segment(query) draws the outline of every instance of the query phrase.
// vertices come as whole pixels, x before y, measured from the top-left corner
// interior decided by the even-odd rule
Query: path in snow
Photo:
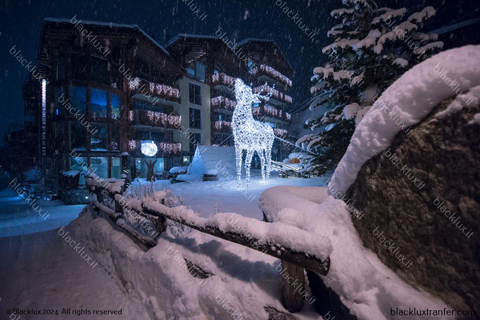
[[[23,315],[9,318],[22,320],[33,319],[135,319],[150,319],[144,307],[140,301],[130,297],[118,283],[99,265],[93,269],[55,230],[45,232],[0,238],[0,254],[2,258],[0,262],[0,319],[7,319],[7,311],[14,308],[25,309],[56,309],[59,313],[58,317],[50,315]],[[98,310],[117,310],[122,309],[122,315],[99,316],[87,315],[81,316],[73,315],[67,316],[61,314],[63,308]],[[82,254],[86,257],[84,252],[92,255],[86,247]]]

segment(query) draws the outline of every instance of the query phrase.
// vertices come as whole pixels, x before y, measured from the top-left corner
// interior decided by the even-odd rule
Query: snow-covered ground
[[[33,207],[11,189],[0,190],[0,284],[0,319],[14,308],[39,310],[48,309],[58,310],[60,316],[44,315],[17,315],[18,319],[100,319],[92,316],[61,315],[62,309],[73,309],[103,310],[122,310],[122,316],[100,316],[101,319],[155,319],[148,302],[140,300],[136,293],[128,292],[120,281],[105,270],[106,261],[93,268],[58,233],[58,229],[76,219],[85,206],[81,205],[65,205],[60,201],[50,201],[35,200]],[[183,196],[185,205],[208,217],[217,212],[228,211],[259,219],[263,218],[258,202],[261,193],[268,188],[280,185],[302,186],[307,185],[323,186],[328,177],[308,179],[296,178],[291,177],[287,179],[279,178],[278,173],[274,173],[270,181],[265,183],[260,181],[259,172],[253,170],[251,189],[237,188],[233,180],[226,176],[217,181],[170,184],[168,181],[156,181],[154,190],[169,188],[175,193]],[[279,291],[279,278],[275,269],[275,259],[254,251],[225,241],[202,245],[206,251],[217,250],[216,267],[205,268],[218,274],[234,274],[240,279],[228,281],[243,286],[254,278],[268,275],[266,282],[255,285],[250,284],[251,290],[257,295],[269,297],[268,291],[278,292],[275,296],[268,299],[275,301],[274,306],[281,310]],[[73,239],[85,246],[83,254],[94,257],[85,240],[75,235]],[[190,252],[191,259],[200,265],[204,265],[201,252],[194,255]],[[209,306],[215,309],[214,313],[222,314],[222,308],[220,304]],[[195,232],[193,237],[204,240],[211,237]],[[242,258],[253,262],[250,269],[246,261],[239,264],[238,253]],[[177,262],[167,254],[164,261],[170,265]],[[157,251],[165,250],[166,243],[151,251],[150,255]],[[313,310],[309,305],[305,313],[315,318]],[[175,240],[174,247],[183,248],[182,243]],[[70,235],[74,234],[75,227],[69,226]],[[266,285],[274,288],[266,291],[262,288]],[[192,277],[188,274],[181,273],[180,277]],[[143,256],[143,252],[137,247],[136,251]],[[223,296],[235,293],[224,292]],[[156,310],[157,314],[161,314],[162,310]],[[236,303],[227,301],[231,306]],[[38,208],[43,208],[40,215]],[[103,218],[96,222],[101,223]],[[262,260],[270,262],[265,264]]]
[[[219,174],[220,178],[218,181],[213,181],[182,183],[172,184],[166,180],[160,180],[155,182],[154,189],[156,191],[166,188],[171,190],[175,194],[183,196],[185,205],[189,207],[204,217],[209,217],[218,212],[234,212],[245,216],[262,220],[263,216],[261,211],[258,206],[258,201],[261,194],[264,190],[273,187],[282,185],[295,186],[325,186],[325,184],[330,177],[331,173],[321,177],[307,178],[309,179],[291,177],[287,178],[282,178],[278,177],[278,172],[272,172],[270,181],[262,182],[259,170],[252,170],[252,177],[250,189],[246,190],[244,180],[239,188],[236,187],[236,181],[230,173],[223,175],[221,170]],[[141,185],[150,185],[143,180]]]
[[[14,191],[10,187],[0,191],[0,238],[29,234],[56,229],[67,224],[74,219],[78,217],[79,212],[83,209],[84,205],[65,205],[60,201],[54,201],[36,200],[29,204]]]

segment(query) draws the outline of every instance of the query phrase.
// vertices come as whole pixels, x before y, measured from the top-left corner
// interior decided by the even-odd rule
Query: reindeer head
[[[262,101],[259,99],[265,99],[263,100],[268,101],[271,96],[272,96],[273,90],[270,91],[268,95],[264,96],[259,94],[255,94],[252,92],[252,88],[244,84],[244,83],[241,79],[237,78],[236,78],[235,82],[235,86],[236,100],[241,103],[248,104],[255,103],[259,103]],[[267,85],[267,83],[264,84]]]

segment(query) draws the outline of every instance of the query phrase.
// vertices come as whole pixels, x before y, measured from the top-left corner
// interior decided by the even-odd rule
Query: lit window
[[[120,104],[121,104],[120,100],[120,96],[119,96],[115,94],[111,94],[110,102],[111,106],[111,115],[112,119],[120,119]]]
[[[106,118],[107,114],[107,93],[105,90],[95,89],[91,88],[91,113],[94,118]]]
[[[203,63],[197,62],[196,63],[196,70],[195,79],[202,82],[205,82],[206,72],[206,67]]]

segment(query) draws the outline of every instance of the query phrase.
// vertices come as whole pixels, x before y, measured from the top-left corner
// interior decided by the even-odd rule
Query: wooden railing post
[[[299,312],[302,308],[304,304],[304,297],[298,292],[300,291],[304,292],[306,289],[305,273],[305,269],[301,267],[286,261],[281,261],[282,272],[282,290],[285,308],[290,312]],[[288,279],[294,279],[289,283]],[[283,275],[288,275],[288,277],[284,276]],[[295,285],[292,284],[296,281]]]

